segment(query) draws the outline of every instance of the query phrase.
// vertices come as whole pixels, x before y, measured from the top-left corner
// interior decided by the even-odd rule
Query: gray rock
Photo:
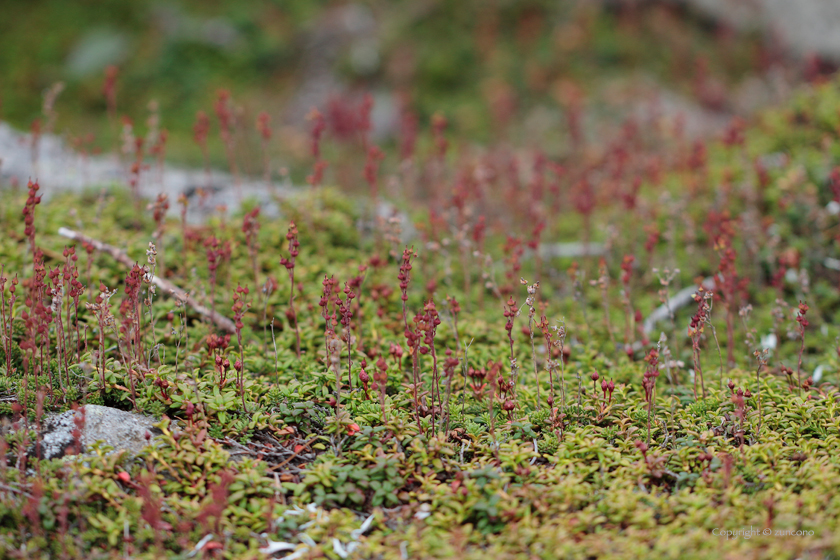
[[[766,33],[771,40],[780,40],[783,46],[800,55],[805,55],[815,53],[840,63],[840,2],[832,0],[683,0],[698,9],[741,30],[758,29]]]
[[[130,44],[126,35],[112,29],[104,28],[90,31],[84,34],[71,51],[66,63],[66,68],[69,75],[74,78],[83,78],[100,73],[109,65],[115,65],[120,63],[128,56]]]
[[[29,178],[38,181],[45,200],[62,191],[81,192],[92,187],[119,185],[128,186],[128,168],[114,154],[83,157],[68,147],[60,136],[45,133],[38,142],[38,161],[33,161],[32,136],[15,130],[6,123],[0,122],[0,187],[7,188],[14,178],[23,190]],[[229,211],[235,211],[243,200],[255,200],[267,217],[278,216],[277,198],[287,198],[303,191],[288,183],[273,183],[268,187],[263,181],[244,176],[238,188],[229,174],[213,170],[209,179],[203,170],[180,168],[166,164],[162,174],[154,167],[141,175],[138,189],[141,196],[152,201],[161,193],[167,194],[170,206],[169,211],[170,216],[179,216],[178,196],[182,194],[194,199],[198,188],[208,189],[209,195],[203,210],[195,199],[190,202],[187,220],[192,223],[200,223],[213,214],[217,205],[226,205]]]
[[[98,441],[113,447],[115,451],[126,450],[131,457],[136,455],[161,431],[152,425],[158,421],[149,417],[108,407],[88,404],[84,406],[85,420],[81,435],[82,453],[86,452],[90,446]],[[41,458],[46,459],[63,457],[75,442],[73,432],[76,428],[75,418],[81,416],[81,410],[65,412],[48,417],[45,422],[41,440]]]

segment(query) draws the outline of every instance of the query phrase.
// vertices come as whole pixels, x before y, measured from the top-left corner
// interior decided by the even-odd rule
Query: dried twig
[[[231,333],[235,333],[235,325],[230,319],[201,305],[187,293],[167,280],[153,275],[152,282],[159,288],[180,300],[184,301],[198,313],[208,318],[221,329]],[[112,246],[62,226],[57,233],[62,236],[84,243],[88,243],[98,250],[106,253],[125,266],[131,267],[136,263],[126,253]]]

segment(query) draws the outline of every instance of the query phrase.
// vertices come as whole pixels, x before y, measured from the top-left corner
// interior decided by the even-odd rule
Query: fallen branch
[[[152,282],[159,288],[190,306],[199,314],[209,319],[220,328],[230,333],[235,333],[235,325],[230,319],[201,305],[185,291],[166,280],[157,276],[152,276]],[[108,254],[127,267],[132,267],[136,262],[125,253],[115,247],[64,227],[60,227],[58,233],[62,236],[84,243],[88,243],[98,250]]]

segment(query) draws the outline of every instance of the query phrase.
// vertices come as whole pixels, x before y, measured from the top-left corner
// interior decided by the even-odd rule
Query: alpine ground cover
[[[840,207],[840,83],[830,82],[803,90],[789,105],[731,125],[721,139],[694,142],[656,121],[627,123],[602,149],[583,148],[557,161],[529,148],[475,147],[450,134],[442,114],[403,143],[401,154],[376,154],[359,119],[357,178],[373,195],[360,199],[329,187],[331,169],[319,146],[332,141],[316,111],[311,115],[311,185],[280,204],[282,215],[272,218],[249,206],[200,225],[164,218],[166,200],[138,201],[130,181],[149,180],[141,138],[125,184],[40,201],[47,185],[3,186],[0,247],[0,406],[5,424],[0,452],[0,543],[6,556],[22,558],[305,557],[706,557],[829,558],[838,553],[840,340],[837,248]],[[48,461],[37,456],[45,414],[97,403],[156,416],[161,433],[137,458],[99,446]],[[558,256],[557,241],[585,240],[575,257]],[[408,213],[384,213],[372,202],[380,197]]]

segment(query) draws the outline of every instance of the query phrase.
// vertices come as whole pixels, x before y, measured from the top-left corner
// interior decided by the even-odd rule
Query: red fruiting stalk
[[[403,310],[404,328],[406,333],[408,332],[407,313],[407,291],[410,280],[410,272],[412,268],[411,259],[417,255],[413,250],[406,247],[403,252],[402,259],[398,275],[399,285],[401,293],[402,306]]]
[[[768,349],[762,350],[755,350],[754,355],[758,363],[756,373],[757,393],[759,416],[759,420],[756,436],[757,438],[760,434],[763,421],[763,415],[761,391],[761,387],[760,374],[762,367],[766,365],[768,361]]]
[[[376,363],[377,370],[374,374],[374,386],[378,391],[381,408],[383,425],[387,422],[385,404],[385,399],[387,387],[387,381],[388,377],[387,372],[388,367],[383,357],[379,357]]]
[[[583,239],[585,256],[589,256],[591,236],[591,217],[596,205],[596,202],[594,190],[588,178],[584,177],[575,187],[573,193],[573,203],[577,212],[584,217],[584,224]]]
[[[268,144],[272,137],[272,130],[270,124],[270,118],[267,112],[260,112],[257,118],[256,126],[261,138],[261,145],[263,158],[264,172],[264,180],[268,188],[271,182],[271,169],[268,148]]]
[[[217,281],[217,270],[221,260],[223,252],[219,247],[219,239],[212,235],[205,240],[203,245],[206,249],[206,256],[208,264],[210,287],[210,292],[211,312],[215,312],[215,293]]]
[[[494,406],[496,381],[501,369],[501,362],[497,362],[489,366],[487,376],[487,386],[489,387],[488,396],[488,410],[490,417],[490,433],[493,441],[494,453],[496,460],[499,461],[498,444],[496,440],[495,429],[495,415]]]
[[[134,138],[134,160],[129,169],[129,185],[135,200],[135,204],[139,212],[140,208],[140,196],[139,189],[141,173],[147,166],[143,163],[144,153],[143,151],[144,139],[141,135]]]
[[[533,251],[534,257],[534,269],[536,277],[540,277],[542,273],[542,259],[540,249],[540,238],[546,226],[545,221],[534,215],[535,224],[531,232],[531,236],[525,245]]]
[[[28,189],[28,194],[22,214],[24,219],[24,235],[29,239],[30,245],[30,252],[34,255],[36,247],[35,244],[35,236],[36,232],[34,222],[35,207],[41,202],[41,196],[36,195],[39,189],[39,184],[30,180],[27,185]]]
[[[230,343],[231,335],[219,336],[213,333],[208,336],[207,346],[212,358],[216,370],[219,374],[219,381],[220,389],[223,389],[227,382],[226,375],[231,365],[229,361],[225,356],[225,352]]]
[[[585,271],[580,270],[579,264],[575,260],[566,272],[572,281],[573,291],[573,297],[580,307],[581,311],[587,330],[588,339],[592,340],[592,334],[587,315],[587,304],[584,298],[583,289],[585,275]]]
[[[313,108],[307,117],[308,120],[313,121],[313,127],[311,133],[311,153],[315,160],[313,167],[313,173],[307,177],[307,182],[314,187],[319,187],[323,179],[323,174],[328,164],[321,159],[321,143],[323,134],[326,129],[326,122],[323,116],[317,109]]]
[[[12,279],[9,287],[10,297],[7,304],[5,293],[5,286],[7,279],[3,274],[6,267],[2,266],[0,269],[0,325],[3,329],[4,352],[6,360],[6,372],[7,376],[13,375],[11,359],[12,355],[12,330],[13,310],[16,299],[16,287],[18,283],[17,275]]]
[[[605,258],[601,257],[599,261],[599,276],[596,282],[600,289],[604,310],[605,326],[612,345],[613,349],[616,347],[615,338],[611,326],[610,318],[609,297],[608,293],[610,280]]]
[[[630,293],[633,264],[636,258],[632,255],[625,255],[622,261],[621,267],[622,271],[621,279],[622,285],[622,296],[625,309],[625,349],[629,354],[632,353],[633,337],[633,323],[635,316],[632,305]]]
[[[112,64],[105,68],[105,79],[102,90],[104,96],[106,100],[108,115],[113,124],[115,120],[117,112],[116,97],[116,83],[118,75],[118,68]]]
[[[343,289],[347,300],[337,299],[337,303],[339,307],[338,311],[341,318],[340,322],[342,326],[344,339],[347,345],[348,357],[348,385],[352,391],[353,386],[351,373],[352,365],[352,300],[357,296],[350,287],[346,281]]]
[[[435,402],[441,404],[442,400],[440,392],[438,363],[434,341],[436,335],[436,331],[441,322],[440,318],[433,301],[429,300],[424,306],[424,313],[420,317],[420,321],[416,316],[414,321],[418,323],[418,333],[423,331],[423,343],[426,345],[419,348],[421,354],[431,353],[433,361],[432,380],[432,389],[431,394],[432,404],[431,408],[432,414],[432,423],[433,433],[435,430]]]
[[[233,301],[232,310],[234,314],[235,327],[238,345],[239,345],[240,359],[235,362],[234,368],[237,372],[237,380],[241,396],[243,409],[247,412],[245,401],[244,386],[244,349],[242,341],[242,330],[243,326],[242,319],[246,311],[251,306],[250,302],[245,302],[244,298],[249,292],[248,287],[242,287],[238,284],[233,297]]]
[[[235,480],[234,475],[230,470],[226,469],[220,472],[219,483],[209,483],[209,498],[206,503],[201,509],[196,519],[201,525],[205,534],[210,533],[221,534],[220,527],[221,529],[222,512],[228,507],[229,487]],[[211,526],[210,518],[214,518],[214,522]]]
[[[642,385],[645,392],[645,399],[648,404],[647,426],[648,430],[648,445],[650,444],[651,432],[650,421],[652,412],[655,402],[655,389],[656,379],[659,375],[658,361],[659,353],[657,349],[651,349],[645,360],[649,364],[645,371]]]
[[[99,348],[98,353],[100,364],[100,393],[104,393],[106,387],[105,374],[105,334],[106,328],[115,326],[114,319],[109,308],[109,304],[110,298],[117,292],[108,290],[104,284],[100,282],[99,293],[93,303],[86,302],[86,308],[90,310],[94,311],[99,325]],[[123,361],[127,364],[127,359]]]
[[[150,155],[156,158],[158,169],[158,180],[161,185],[163,184],[163,175],[165,159],[166,145],[168,138],[168,130],[162,129],[157,136],[155,141],[150,149]]]
[[[407,160],[413,156],[415,149],[418,130],[418,119],[416,114],[409,108],[407,103],[403,101],[401,109],[399,131],[399,142],[400,156],[402,160]]]
[[[322,316],[325,321],[325,331],[327,366],[332,368],[332,361],[331,352],[332,342],[335,338],[335,334],[332,321],[334,315],[330,315],[329,306],[333,298],[332,288],[334,281],[332,277],[329,278],[325,276],[322,283],[323,287],[323,294],[319,301],[319,305],[322,309]],[[336,381],[336,403],[340,406],[340,389],[341,385],[340,378],[340,369],[335,367]]]
[[[359,111],[357,129],[360,136],[363,149],[368,150],[369,146],[369,135],[372,129],[371,120],[371,115],[373,107],[373,97],[370,93],[366,93],[363,98]]]
[[[207,140],[209,133],[210,123],[209,118],[204,111],[198,111],[196,115],[196,121],[193,127],[193,139],[199,145],[204,161],[205,179],[206,183],[205,186],[208,190],[210,186],[210,172],[209,153],[207,145]]]
[[[527,282],[524,278],[520,280],[521,284],[526,285],[526,288],[528,296],[525,303],[529,307],[528,324],[528,331],[532,348],[532,357],[536,386],[537,410],[540,408],[540,383],[536,355],[534,340],[534,324],[536,315],[535,302],[536,298],[535,295],[540,283],[536,282],[531,285],[527,285]]]
[[[732,394],[731,400],[735,406],[735,415],[739,420],[739,434],[741,447],[743,447],[744,439],[743,423],[745,418],[746,411],[745,398],[745,392],[740,388]]]
[[[119,330],[120,338],[128,348],[127,355],[130,359],[124,359],[129,375],[130,386],[133,403],[136,409],[136,391],[133,364],[140,364],[144,362],[144,353],[142,346],[141,328],[142,322],[141,306],[139,294],[142,282],[147,270],[135,264],[125,279],[125,290],[126,296],[120,304],[120,312],[123,318],[122,324]]]
[[[509,283],[501,290],[504,294],[509,295],[513,293],[514,287],[514,280],[519,274],[521,270],[521,259],[524,254],[524,245],[521,240],[513,236],[508,235],[503,249],[506,255],[506,260],[508,267],[505,273]]]
[[[694,388],[695,400],[697,400],[697,380],[700,379],[703,397],[705,400],[705,388],[704,379],[700,362],[700,339],[704,330],[704,326],[709,323],[709,314],[711,309],[708,302],[712,299],[712,294],[706,290],[701,286],[693,296],[698,305],[698,310],[692,318],[689,325],[688,334],[692,341],[692,352],[695,372],[694,379]],[[721,385],[722,383],[722,371],[721,373]]]
[[[153,218],[156,225],[156,229],[154,235],[155,239],[159,242],[163,234],[165,223],[164,219],[170,206],[169,204],[168,197],[165,193],[159,193],[155,202],[149,205],[149,209],[153,210]]]
[[[47,274],[41,250],[36,248],[33,260],[34,275],[30,280],[30,292],[24,301],[30,312],[23,311],[22,317],[27,327],[28,338],[22,342],[20,346],[22,350],[31,350],[33,380],[37,385],[37,376],[44,372],[44,365],[49,363],[49,325],[53,322],[52,309],[44,304],[45,293],[47,289],[46,278]],[[29,359],[28,354],[24,354],[24,373],[28,374]],[[52,386],[52,369],[48,367],[50,378],[50,386]]]
[[[33,170],[37,177],[39,166],[38,168],[39,159],[39,153],[40,139],[42,135],[42,122],[40,118],[35,118],[30,125],[30,135],[31,139],[30,144],[30,155]]]
[[[419,330],[413,330],[406,328],[404,332],[408,349],[412,359],[412,384],[415,413],[415,418],[419,427],[419,409],[418,390],[420,382],[419,375],[419,359],[421,336]],[[419,316],[415,316],[414,320],[415,324],[419,322]]]
[[[236,118],[233,110],[231,106],[231,99],[230,92],[226,90],[220,90],[217,95],[217,99],[214,105],[214,110],[219,121],[220,129],[220,136],[224,146],[230,170],[233,176],[239,198],[241,199],[241,184],[234,149],[234,139],[233,134],[236,123]]]
[[[75,247],[71,246],[65,248],[63,254],[65,258],[65,263],[62,270],[62,275],[63,281],[66,286],[68,296],[66,308],[66,321],[69,329],[70,321],[70,300],[73,301],[74,310],[76,341],[76,356],[80,356],[80,337],[78,320],[79,298],[84,293],[85,288],[78,279],[79,273],[76,264],[78,257],[75,251]],[[68,332],[68,339],[71,337]]]
[[[189,199],[182,193],[178,198],[178,203],[181,205],[180,216],[182,239],[182,244],[184,252],[187,253],[191,248],[191,241],[187,234],[187,225],[186,220],[189,203]]]
[[[553,404],[555,400],[554,373],[556,369],[556,363],[553,359],[553,349],[555,345],[552,339],[552,333],[546,316],[542,315],[537,326],[541,331],[545,340],[546,356],[546,368],[549,374],[550,388],[550,393],[547,399],[553,418],[554,414]]]
[[[367,157],[364,169],[364,176],[370,188],[370,193],[375,215],[378,211],[378,178],[379,164],[384,158],[384,154],[380,148],[374,145],[370,145],[367,152]]]
[[[805,333],[806,329],[809,325],[809,321],[804,317],[809,309],[808,305],[800,301],[797,312],[796,320],[800,336],[800,346],[798,354],[797,375],[799,386],[798,392],[799,392],[800,397],[802,384],[801,371],[802,360],[805,344]]]
[[[259,217],[260,211],[260,207],[256,207],[251,211],[246,213],[243,219],[242,231],[245,235],[246,239],[246,243],[251,261],[254,280],[255,294],[259,293],[259,282],[257,258],[259,250],[258,237],[260,226]]]
[[[154,235],[156,247],[160,247],[160,254],[157,259],[159,265],[161,269],[160,274],[161,278],[165,276],[165,272],[162,259],[163,248],[162,239],[164,231],[166,214],[170,206],[168,197],[164,192],[157,195],[156,201],[149,206],[153,211],[153,218],[156,225],[156,229]]]
[[[357,335],[356,348],[363,349],[362,328],[362,308],[360,299],[362,286],[366,277],[365,273],[367,269],[367,265],[359,265],[358,269],[362,274],[355,276],[348,281],[348,285],[355,293],[357,300],[355,304],[355,313],[357,317],[356,323],[357,329]]]
[[[453,380],[455,373],[455,368],[459,365],[460,361],[459,358],[455,357],[451,349],[447,349],[445,354],[446,356],[444,360],[444,373],[446,377],[446,395],[443,404],[443,412],[446,418],[446,424],[444,429],[444,433],[448,433],[450,415],[449,411],[450,409],[449,402],[450,404],[452,380]]]
[[[514,343],[512,335],[512,331],[515,317],[519,315],[519,310],[514,299],[511,296],[506,303],[507,308],[503,308],[503,316],[506,318],[505,329],[508,335],[510,350],[509,360],[511,373],[511,381],[513,385],[513,393],[516,394],[516,388],[518,367],[514,355]]]
[[[435,113],[432,118],[432,130],[436,152],[436,156],[442,160],[446,155],[448,148],[448,142],[444,134],[448,124],[446,117],[440,113]]]
[[[299,359],[301,355],[301,342],[299,326],[296,312],[294,306],[295,279],[294,273],[296,258],[298,256],[300,243],[298,239],[298,231],[295,223],[291,221],[286,237],[289,243],[289,259],[281,257],[280,262],[288,271],[291,286],[290,289],[289,308],[288,317],[291,323],[294,325],[296,337],[296,354]]]
[[[737,298],[739,293],[743,288],[747,279],[739,277],[735,268],[736,254],[733,245],[735,233],[735,225],[726,211],[720,215],[714,214],[710,216],[709,221],[706,225],[707,230],[718,229],[714,238],[713,249],[718,253],[719,259],[718,273],[715,277],[716,288],[726,306],[727,346],[727,362],[731,368],[734,363],[734,314],[738,306]]]
[[[50,310],[56,324],[56,353],[59,385],[62,389],[63,394],[66,395],[66,387],[69,387],[71,381],[69,375],[69,360],[67,352],[65,335],[61,312],[61,308],[65,295],[64,284],[62,283],[61,272],[58,267],[50,271],[49,276],[53,286],[50,290],[51,301]],[[65,369],[67,386],[63,386],[60,372],[62,361],[62,355]]]

